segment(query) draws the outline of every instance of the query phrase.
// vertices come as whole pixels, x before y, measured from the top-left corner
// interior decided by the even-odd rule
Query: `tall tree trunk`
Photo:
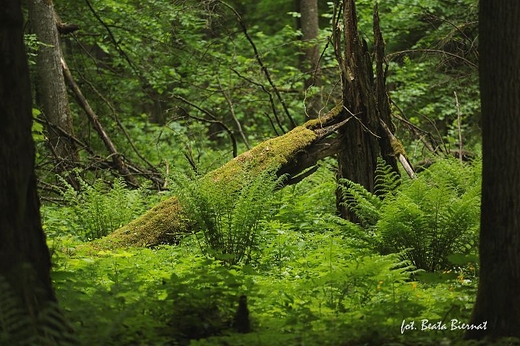
[[[488,335],[494,337],[508,336],[520,337],[520,330],[518,326],[520,319],[520,182],[518,178],[520,167],[520,23],[520,2],[516,0],[480,0],[479,49],[480,64],[479,68],[483,131],[483,170],[480,243],[480,278],[477,298],[471,322],[472,326],[481,328],[467,331],[467,338],[481,338]]]
[[[304,54],[305,52],[305,58],[303,62],[304,66],[303,71],[309,75],[305,81],[305,91],[313,86],[321,87],[320,53],[319,46],[316,41],[319,34],[319,23],[318,0],[299,0],[299,10],[301,15],[300,22],[302,33],[302,40],[305,45]],[[321,93],[311,95],[306,98],[306,115],[311,118],[319,117],[319,113],[322,107],[322,102]]]
[[[359,36],[357,26],[356,12],[354,0],[343,0],[343,24],[344,28],[343,43],[343,49],[341,49],[339,31],[336,27],[335,50],[342,71],[343,93],[343,105],[349,116],[353,118],[341,131],[344,141],[344,148],[338,156],[339,168],[339,177],[344,178],[362,185],[370,192],[374,192],[374,180],[377,160],[380,156],[397,171],[397,163],[390,140],[381,124],[382,121],[393,133],[394,129],[391,121],[389,102],[385,87],[385,78],[383,66],[384,54],[384,45],[379,26],[379,19],[376,6],[374,10],[374,51],[376,68],[374,77],[373,63],[366,43]],[[358,221],[346,205],[342,194],[338,192],[338,208],[341,216],[352,221]]]
[[[25,308],[28,315],[35,319],[44,306],[55,300],[50,277],[50,257],[41,225],[34,167],[35,153],[31,130],[32,120],[32,109],[29,75],[23,40],[23,23],[20,0],[5,0],[0,7],[0,69],[1,73],[0,86],[0,276],[7,281]]]
[[[78,160],[78,156],[75,145],[67,136],[63,136],[62,131],[72,135],[73,131],[72,117],[69,105],[66,86],[63,75],[61,62],[63,58],[57,26],[57,22],[52,0],[29,0],[29,17],[32,28],[40,43],[37,59],[37,69],[38,73],[37,88],[41,101],[42,111],[48,122],[47,130],[52,151],[56,157],[56,167],[59,172],[65,170]]]

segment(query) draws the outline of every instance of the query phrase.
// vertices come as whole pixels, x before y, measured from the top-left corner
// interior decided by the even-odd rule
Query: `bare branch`
[[[387,59],[391,60],[396,57],[407,54],[418,53],[429,53],[434,54],[447,55],[457,59],[459,59],[463,61],[467,64],[474,68],[478,68],[477,64],[474,63],[470,61],[463,57],[453,53],[442,50],[432,49],[412,49],[410,50],[405,50],[388,54],[386,57]]]
[[[264,74],[270,85],[273,89],[285,112],[291,124],[292,129],[297,126],[288,109],[283,98],[282,98],[280,93],[278,89],[274,83],[267,68],[264,64],[261,58],[257,48],[254,42],[248,32],[247,28],[240,15],[233,7],[223,1],[218,1],[233,12],[238,22],[241,27],[244,34],[246,38],[251,45],[253,49],[256,59],[261,69]]]

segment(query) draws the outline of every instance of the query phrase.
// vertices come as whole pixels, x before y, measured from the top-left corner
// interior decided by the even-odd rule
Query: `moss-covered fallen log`
[[[254,175],[275,167],[277,175],[288,175],[288,183],[299,181],[301,177],[306,175],[305,170],[315,165],[319,160],[337,153],[340,149],[340,140],[328,137],[349,120],[342,117],[342,106],[337,106],[324,116],[318,119],[313,119],[281,136],[264,141],[250,150],[236,157],[224,165],[202,177],[201,179],[210,179],[212,184],[226,184],[232,189],[238,189],[244,173]],[[191,230],[192,226],[187,215],[183,214],[181,205],[176,197],[172,197],[160,203],[135,220],[116,230],[108,236],[95,242],[102,247],[135,246],[154,246],[166,243],[176,243],[182,235]]]

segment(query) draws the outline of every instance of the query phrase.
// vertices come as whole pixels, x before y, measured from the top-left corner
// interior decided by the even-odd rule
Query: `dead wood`
[[[240,187],[240,178],[244,172],[251,175],[259,174],[265,170],[277,167],[276,172],[278,176],[287,175],[286,183],[296,183],[313,172],[314,167],[318,161],[326,157],[337,154],[341,150],[342,140],[338,137],[330,137],[349,121],[344,116],[343,106],[339,105],[322,117],[311,120],[281,136],[269,139],[236,157],[221,167],[205,175],[200,179],[210,179],[214,185],[223,184]],[[155,206],[140,217],[126,225],[116,230],[108,236],[95,242],[98,247],[131,246],[155,246],[166,243],[176,243],[181,236],[191,231],[192,227],[188,218],[183,214],[181,205],[176,197],[172,197]]]

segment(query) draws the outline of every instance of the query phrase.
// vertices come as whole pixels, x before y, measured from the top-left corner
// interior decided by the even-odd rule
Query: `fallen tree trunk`
[[[314,171],[312,167],[321,159],[338,153],[341,149],[342,141],[338,138],[329,138],[333,133],[349,121],[341,104],[321,118],[311,120],[281,136],[264,141],[250,150],[236,157],[221,167],[205,175],[200,179],[211,179],[213,184],[225,184],[239,188],[241,174],[245,171],[249,174],[254,175],[275,167],[277,175],[288,175],[287,184],[296,183]],[[178,242],[180,237],[193,229],[188,216],[183,214],[182,207],[176,197],[171,197],[157,205],[135,220],[115,231],[106,237],[95,242],[99,247],[138,246],[155,246],[161,244]]]

